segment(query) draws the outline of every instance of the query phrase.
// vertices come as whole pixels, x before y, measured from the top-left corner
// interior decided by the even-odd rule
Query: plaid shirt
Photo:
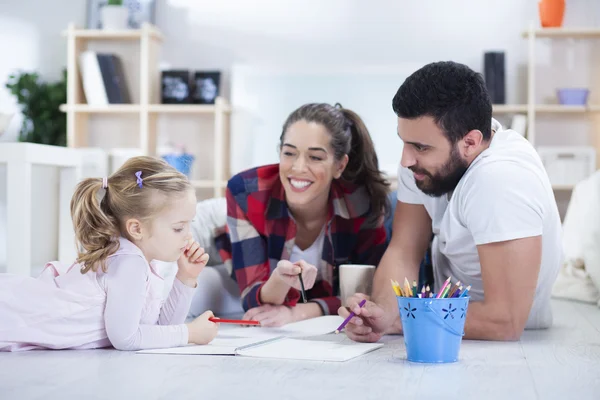
[[[295,243],[296,225],[286,205],[284,188],[280,181],[278,164],[260,167],[242,172],[229,180],[226,193],[227,203],[227,228],[215,239],[220,254],[240,288],[243,308],[247,310],[261,305],[260,291],[280,260],[289,260]],[[306,292],[308,299],[319,304],[325,315],[336,313],[341,304],[338,294],[339,290],[339,265],[348,263],[378,265],[386,246],[386,233],[383,223],[383,217],[376,223],[367,221],[370,211],[370,202],[365,188],[335,180],[331,186],[329,208],[320,265],[315,266],[322,272],[312,288]],[[299,291],[291,287],[283,304],[295,307],[300,297]]]

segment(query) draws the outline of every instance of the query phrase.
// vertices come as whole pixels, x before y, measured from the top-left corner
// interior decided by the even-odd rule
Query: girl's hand
[[[206,265],[209,259],[209,255],[203,251],[205,250],[199,246],[200,245],[191,238],[186,249],[177,262],[178,264],[178,271],[176,276],[180,281],[189,286],[195,287],[197,278]]]
[[[210,321],[208,319],[214,317],[212,311],[207,311],[195,319],[190,323],[186,324],[188,328],[188,342],[190,343],[202,345],[210,343],[216,336],[218,332],[218,324]]]

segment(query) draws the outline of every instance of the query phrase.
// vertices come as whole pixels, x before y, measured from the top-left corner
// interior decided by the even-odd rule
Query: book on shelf
[[[81,53],[79,58],[82,83],[86,99],[88,105],[129,104],[131,100],[127,83],[125,78],[123,65],[121,60],[117,55],[109,53],[97,53],[93,51],[85,51]]]

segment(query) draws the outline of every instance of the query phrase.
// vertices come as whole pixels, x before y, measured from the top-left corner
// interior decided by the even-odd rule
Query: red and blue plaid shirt
[[[240,288],[243,308],[247,310],[261,305],[260,291],[281,259],[289,260],[295,243],[296,225],[286,204],[284,188],[280,180],[278,163],[251,169],[240,173],[229,180],[226,193],[227,203],[227,228],[216,239],[220,254]],[[335,180],[331,184],[328,216],[320,265],[314,266],[321,270],[320,278],[306,294],[308,299],[319,304],[325,314],[335,314],[340,306],[339,291],[339,264],[368,264],[377,266],[385,250],[386,244],[386,233],[383,223],[383,215],[378,221],[370,222],[371,207],[366,188]],[[295,306],[300,298],[300,292],[292,287],[286,297],[284,305]]]

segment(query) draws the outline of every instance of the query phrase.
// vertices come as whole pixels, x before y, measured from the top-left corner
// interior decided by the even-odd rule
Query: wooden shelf
[[[157,104],[143,106],[139,104],[112,104],[101,106],[97,106],[85,104],[80,104],[70,105],[64,104],[60,106],[60,110],[64,112],[71,110],[78,113],[113,113],[117,114],[126,113],[138,113],[142,111],[145,106],[150,113],[164,113],[187,114],[214,114],[217,110],[216,106],[212,105],[179,105]],[[231,110],[229,105],[224,105],[224,113],[230,113]]]
[[[140,40],[143,36],[145,32],[144,29],[147,29],[147,32],[151,38],[159,41],[163,41],[163,35],[154,27],[150,24],[146,24],[144,28],[140,29],[114,30],[90,29],[80,29],[66,30],[62,32],[62,36],[67,37],[71,35],[77,39],[94,40]]]
[[[544,38],[577,38],[581,39],[586,38],[600,38],[600,28],[540,28],[533,31],[535,37]],[[522,37],[528,38],[530,34],[529,30],[522,33]]]
[[[502,113],[526,113],[527,111],[527,105],[525,104],[495,104],[497,105],[493,105],[493,113],[499,114]]]
[[[549,104],[547,105],[536,105],[535,111],[541,113],[581,113],[593,111],[599,111],[598,107],[590,106],[584,106],[586,105],[581,106],[565,105],[556,104],[556,105]]]
[[[98,106],[85,104],[80,104],[70,105],[64,104],[60,106],[60,110],[64,112],[72,111],[78,113],[113,113],[117,114],[132,113],[139,113],[141,110],[141,106],[138,104],[111,104],[102,106]]]
[[[600,112],[600,105],[584,105],[580,106],[574,105],[548,104],[537,104],[535,107],[535,113],[577,113],[596,112]],[[527,113],[529,107],[525,104],[507,105],[502,104],[500,105],[493,105],[493,114],[512,113]]]
[[[207,188],[215,188],[213,187],[218,186],[224,189],[227,185],[227,181],[222,181],[219,186],[219,183],[212,180],[192,180],[191,182],[194,188],[198,189]]]
[[[148,111],[154,113],[177,113],[181,114],[190,113],[212,113],[216,112],[216,105],[179,104],[152,104],[148,106]],[[225,105],[223,111],[227,113],[231,112],[229,105]]]

